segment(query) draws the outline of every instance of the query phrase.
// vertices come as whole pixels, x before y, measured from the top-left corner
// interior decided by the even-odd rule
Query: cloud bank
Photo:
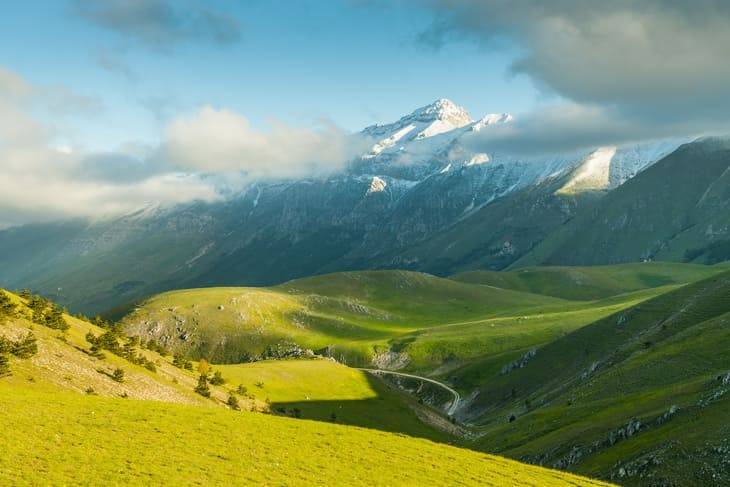
[[[352,158],[365,152],[370,142],[362,137],[349,134],[324,120],[313,127],[297,127],[273,120],[269,130],[257,129],[242,115],[230,110],[205,106],[194,112],[172,120],[160,136],[160,142],[152,147],[125,146],[114,152],[91,153],[69,147],[57,147],[54,141],[64,127],[45,123],[34,113],[47,110],[83,111],[91,101],[65,90],[34,86],[13,72],[0,68],[0,187],[0,227],[19,223],[78,217],[100,218],[134,211],[147,204],[169,205],[193,201],[214,201],[221,198],[224,191],[235,190],[254,180],[295,178],[321,176],[343,169]]]
[[[615,143],[651,137],[700,134],[709,131],[729,131],[728,110],[730,106],[730,65],[727,61],[727,48],[730,44],[730,3],[720,0],[620,0],[608,2],[597,0],[558,0],[547,2],[539,0],[422,0],[411,2],[434,11],[438,20],[420,34],[419,41],[435,48],[446,42],[472,40],[491,48],[511,45],[521,53],[512,66],[513,73],[527,76],[546,91],[568,101],[565,105],[548,107],[545,113],[524,114],[522,123],[502,136],[486,131],[481,136],[485,144],[489,142],[516,149],[526,144],[539,151],[537,140],[542,140],[546,150],[554,146],[585,147],[600,139]]]
[[[364,138],[346,133],[329,122],[323,121],[315,128],[294,127],[278,121],[272,121],[270,131],[256,130],[245,117],[229,110],[204,106],[194,114],[176,119],[166,129],[160,149],[160,157],[174,167],[187,171],[221,173],[241,172],[253,179],[272,178],[292,178],[325,174],[343,169],[351,159],[366,152],[369,142]]]

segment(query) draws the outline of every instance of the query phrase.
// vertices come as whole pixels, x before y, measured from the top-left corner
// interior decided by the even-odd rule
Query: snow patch
[[[467,161],[465,165],[467,166],[471,166],[478,165],[486,163],[490,161],[490,159],[488,155],[484,153],[479,153],[475,154]]]
[[[606,189],[609,185],[609,181],[611,162],[618,149],[615,147],[604,147],[598,149],[589,155],[581,164],[573,176],[557,193],[575,193],[585,191]]]
[[[374,176],[371,181],[369,188],[365,194],[368,195],[373,193],[380,192],[384,191],[388,184],[382,179],[376,176]]]

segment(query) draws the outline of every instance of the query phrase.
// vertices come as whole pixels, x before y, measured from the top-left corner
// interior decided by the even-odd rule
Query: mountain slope
[[[730,144],[727,139],[708,138],[686,144],[670,155],[610,193],[593,207],[583,212],[513,265],[513,267],[541,264],[589,265],[601,263],[636,262],[643,259],[706,262],[718,262],[730,257],[725,245],[730,237]]]
[[[74,221],[32,225],[0,231],[0,285],[10,288],[29,287],[88,314],[100,312],[168,289],[217,285],[272,285],[303,276],[345,270],[381,268],[406,268],[444,274],[477,268],[501,269],[525,254],[578,212],[584,204],[619,186],[677,146],[676,140],[631,146],[527,157],[501,153],[474,153],[467,142],[473,134],[512,122],[508,114],[492,114],[475,121],[464,109],[447,100],[438,100],[390,124],[367,127],[362,134],[373,138],[373,147],[342,171],[322,178],[257,182],[233,192],[227,190],[225,200],[210,204],[192,203],[170,207],[150,206],[128,215],[93,221]]]
[[[581,328],[540,348],[520,367],[485,381],[464,415],[482,425],[479,447],[544,465],[551,465],[614,480],[626,485],[722,485],[730,479],[726,456],[730,431],[724,418],[729,406],[728,346],[730,338],[730,274],[726,272],[655,298]]]

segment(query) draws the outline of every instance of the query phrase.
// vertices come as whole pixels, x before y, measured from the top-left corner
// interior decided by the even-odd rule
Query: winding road
[[[431,383],[444,389],[450,393],[454,398],[447,411],[446,414],[451,417],[456,411],[461,399],[460,395],[456,390],[441,382],[428,378],[405,373],[398,372],[380,369],[362,368],[358,368],[360,370],[377,375],[378,374],[395,375],[415,379],[422,381]]]

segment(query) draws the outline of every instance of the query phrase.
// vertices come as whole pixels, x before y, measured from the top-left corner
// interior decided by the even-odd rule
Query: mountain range
[[[271,285],[298,277],[342,270],[399,268],[445,275],[476,269],[496,270],[542,264],[590,264],[632,262],[655,259],[709,263],[722,260],[730,256],[730,228],[726,210],[730,204],[730,145],[725,139],[661,140],[620,147],[600,147],[557,154],[531,155],[473,152],[471,141],[479,132],[514,123],[510,114],[489,114],[475,121],[465,109],[443,98],[389,124],[366,127],[361,134],[374,140],[370,150],[349,164],[346,170],[318,178],[252,182],[235,194],[216,203],[195,202],[165,208],[152,204],[133,213],[95,221],[72,220],[13,227],[0,231],[0,285],[8,288],[29,287],[75,309],[93,313],[113,309],[166,289],[212,285]]]

